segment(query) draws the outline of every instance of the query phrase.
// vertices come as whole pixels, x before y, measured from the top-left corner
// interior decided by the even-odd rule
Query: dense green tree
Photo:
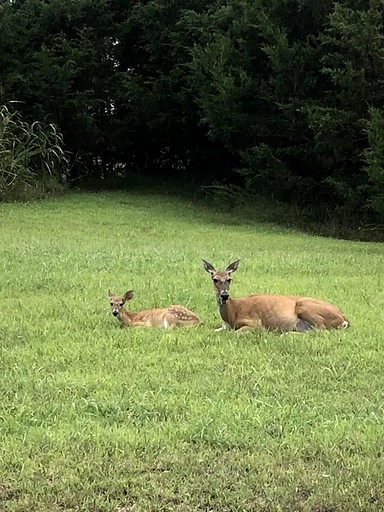
[[[318,78],[321,65],[319,61],[320,53],[314,41],[315,35],[310,30],[325,23],[324,6],[315,11],[314,2],[290,3],[276,1],[268,2],[259,0],[251,2],[228,2],[226,6],[220,7],[212,17],[212,35],[207,45],[197,47],[194,52],[194,70],[199,93],[199,101],[212,137],[223,139],[233,152],[240,153],[243,163],[238,172],[245,178],[245,185],[259,193],[271,193],[279,199],[291,200],[293,196],[302,198],[315,188],[317,179],[307,168],[307,157],[311,147],[309,127],[302,109],[307,98],[318,94]]]
[[[138,165],[142,172],[154,172],[160,168],[160,173],[190,176],[197,173],[200,177],[224,171],[223,167],[229,168],[228,153],[221,141],[210,142],[206,136],[206,128],[202,126],[195,101],[195,89],[189,69],[189,63],[191,59],[191,48],[202,38],[199,15],[205,12],[209,3],[202,0],[189,1],[183,0],[154,0],[144,3],[138,2],[124,12],[124,19],[121,24],[116,52],[120,85],[116,95],[116,107],[114,119],[116,131],[115,139],[124,162],[134,168]]]
[[[360,8],[352,8],[354,2],[336,3],[330,16],[328,26],[319,39],[323,52],[321,73],[329,79],[329,84],[320,101],[307,110],[314,136],[316,155],[330,171],[327,181],[331,186],[338,203],[345,203],[350,210],[372,207],[379,212],[384,213],[377,202],[371,200],[375,190],[367,180],[363,158],[364,151],[373,143],[376,147],[372,152],[376,152],[382,131],[376,117],[371,118],[372,108],[381,108],[384,100],[384,46],[383,27],[384,5],[380,1],[373,0],[369,2],[356,2]],[[367,125],[371,136],[367,138]]]
[[[72,153],[73,157],[78,156],[83,163],[89,163],[108,152],[111,142],[108,138],[108,127],[111,104],[111,97],[114,93],[114,63],[113,58],[114,30],[113,17],[107,0],[71,0],[64,2],[53,0],[46,2],[38,0],[16,0],[11,3],[4,1],[3,10],[4,20],[8,29],[5,52],[8,61],[3,62],[2,71],[4,78],[2,82],[3,102],[15,102],[25,118],[31,120],[44,120],[58,124],[62,130],[66,144]]]
[[[365,169],[368,175],[369,179],[367,187],[369,190],[369,205],[376,211],[384,214],[384,112],[383,108],[370,108],[370,117],[367,123],[368,145],[364,152],[365,161],[367,165]]]
[[[248,194],[262,194],[290,202],[314,205],[345,212],[384,213],[382,194],[383,97],[384,93],[383,4],[381,0],[225,0],[149,0],[144,2],[136,0],[0,0],[0,97],[3,104],[16,105],[26,122],[41,121],[57,125],[72,156],[71,177],[121,175],[131,171],[207,181],[220,177],[245,189]]]
[[[372,190],[368,185],[362,154],[368,143],[366,129],[370,105],[380,107],[382,103],[382,53],[383,49],[382,32],[383,7],[381,2],[316,2],[309,0],[297,2],[255,0],[240,2],[227,2],[210,14],[211,36],[207,44],[197,46],[194,52],[193,68],[203,120],[207,123],[211,137],[223,140],[232,151],[240,154],[242,161],[238,170],[248,191],[272,195],[284,200],[326,204],[352,212],[376,204],[368,199]]]

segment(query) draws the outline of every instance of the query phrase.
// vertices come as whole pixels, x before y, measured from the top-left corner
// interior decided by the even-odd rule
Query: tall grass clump
[[[7,106],[3,105],[0,109],[0,200],[4,201],[17,200],[31,200],[61,191],[68,169],[68,157],[63,148],[63,137],[54,124],[44,125],[37,121],[30,124],[24,121],[18,112],[11,112]]]

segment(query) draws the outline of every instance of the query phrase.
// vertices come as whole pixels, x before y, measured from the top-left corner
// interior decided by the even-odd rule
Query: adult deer
[[[172,305],[168,307],[144,310],[137,312],[131,312],[124,308],[125,303],[133,298],[134,294],[133,290],[128,291],[121,297],[116,296],[110,289],[108,292],[113,315],[118,318],[122,326],[139,327],[162,327],[166,328],[183,327],[189,327],[196,326],[202,323],[199,317],[191,311],[184,307],[179,305]]]
[[[315,298],[285,295],[259,294],[236,299],[229,298],[229,290],[232,275],[238,268],[240,260],[235,261],[228,266],[225,271],[216,270],[211,263],[203,260],[205,270],[211,275],[213,282],[219,309],[223,322],[223,329],[232,329],[240,331],[252,329],[276,330],[284,332],[301,332],[310,331],[316,328],[322,329],[339,328],[344,329],[350,326],[349,322],[337,306]]]

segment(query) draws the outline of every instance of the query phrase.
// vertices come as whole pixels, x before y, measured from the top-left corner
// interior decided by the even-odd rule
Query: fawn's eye
[[[227,281],[229,285],[231,283],[232,279],[228,279]]]
[[[113,306],[113,302],[111,302],[110,305]]]
[[[215,278],[214,277],[213,282],[217,284],[218,283],[218,279]]]
[[[125,304],[122,302],[118,305],[121,307]]]

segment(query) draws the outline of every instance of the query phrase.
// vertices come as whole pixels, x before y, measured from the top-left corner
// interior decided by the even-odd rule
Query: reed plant
[[[24,121],[19,113],[11,111],[7,106],[3,105],[0,109],[0,200],[29,200],[38,198],[46,195],[52,191],[58,192],[66,178],[68,170],[68,156],[65,151],[62,135],[54,124],[44,124],[38,121],[31,123]]]

